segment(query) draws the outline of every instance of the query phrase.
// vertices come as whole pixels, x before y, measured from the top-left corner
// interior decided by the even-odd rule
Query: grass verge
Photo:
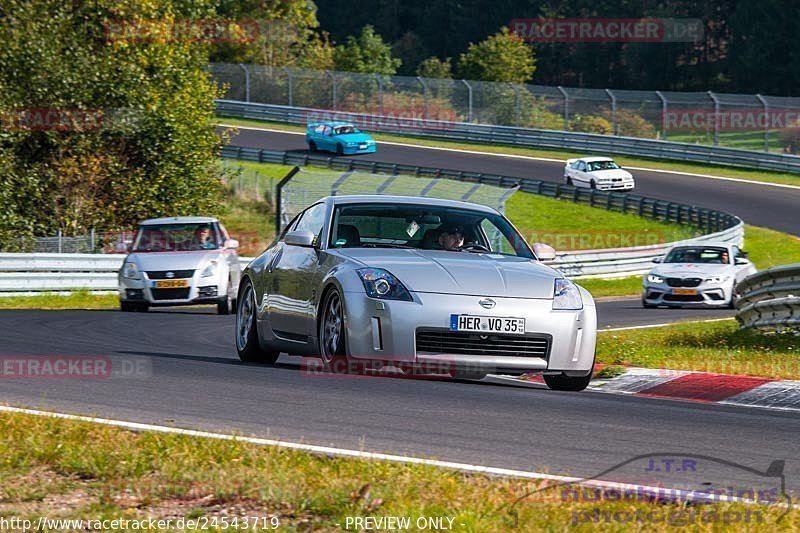
[[[86,290],[73,292],[67,295],[62,295],[55,293],[48,293],[31,296],[16,296],[0,297],[0,309],[111,309],[119,307],[119,300],[117,294],[93,294]]]
[[[605,332],[598,332],[597,361],[604,364],[699,371],[727,374],[749,375],[780,379],[800,379],[800,344],[797,336],[789,333],[768,335],[746,330],[740,330],[734,319],[715,322],[689,322],[654,328]]]
[[[800,186],[800,175],[791,173],[760,170],[754,170],[716,165],[670,161],[620,155],[615,155],[615,160],[623,166],[711,175],[761,182],[774,183]],[[455,149],[468,150],[490,153],[515,155],[562,160],[584,154],[568,151],[525,148],[503,145],[490,145],[478,143],[452,141],[391,134],[376,133],[371,135],[378,141],[391,142]],[[226,125],[273,129],[285,131],[304,132],[304,127],[249,119],[240,119],[225,117],[218,117],[219,122]]]
[[[610,529],[621,530],[627,527],[613,513],[640,513],[651,517],[646,529],[665,532],[675,526],[664,521],[664,516],[679,516],[689,530],[722,531],[738,526],[758,531],[772,531],[784,510],[774,507],[719,503],[701,506],[612,499],[608,497],[575,497],[553,490],[525,497],[541,487],[540,482],[472,475],[428,466],[324,457],[304,452],[238,442],[145,432],[136,433],[108,426],[31,415],[0,413],[0,451],[3,459],[0,463],[0,517],[37,520],[40,515],[52,519],[199,519],[211,526],[215,520],[257,517],[288,531],[333,531],[363,529],[346,525],[354,517],[409,517],[415,525],[418,518],[438,517],[452,520],[452,529],[466,531],[565,530],[573,526],[588,531],[598,527],[591,517],[600,512],[611,513]],[[794,510],[780,520],[781,530],[798,531],[800,512]],[[703,518],[705,512],[717,513],[714,521]],[[746,512],[751,518],[742,522]]]

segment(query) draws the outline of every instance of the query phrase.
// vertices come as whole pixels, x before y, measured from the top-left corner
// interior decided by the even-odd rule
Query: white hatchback
[[[118,274],[120,306],[122,311],[145,311],[152,306],[174,306],[204,304],[215,304],[219,314],[230,314],[234,309],[241,269],[237,251],[239,242],[229,238],[227,231],[215,217],[171,217],[146,220],[140,223],[133,245]]]

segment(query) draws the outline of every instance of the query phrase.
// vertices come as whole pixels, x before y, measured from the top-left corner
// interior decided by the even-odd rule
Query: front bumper
[[[378,150],[376,144],[370,144],[365,148],[361,148],[357,146],[353,147],[343,146],[343,153],[346,155],[352,155],[361,154],[374,153]]]
[[[688,289],[690,291],[695,291],[695,294],[679,294],[687,289],[685,288],[670,287],[665,283],[656,284],[652,283],[645,283],[643,287],[643,301],[650,305],[713,307],[723,307],[729,305],[733,289],[732,285],[709,284],[704,282],[697,287]]]
[[[161,306],[177,306],[201,304],[212,304],[217,303],[225,299],[227,294],[227,284],[215,276],[203,278],[197,274],[192,279],[187,279],[189,286],[185,288],[163,289],[155,288],[155,280],[147,279],[145,275],[140,279],[132,279],[121,277],[119,281],[119,297],[121,301],[137,303],[145,303],[150,306],[156,307]]]
[[[621,191],[630,190],[634,189],[634,182],[632,181],[630,182],[622,182],[602,183],[598,183],[596,187],[600,190],[611,191]]]
[[[519,373],[531,371],[542,371],[579,376],[587,375],[593,368],[596,339],[596,312],[592,302],[584,300],[584,309],[576,311],[552,311],[552,299],[493,298],[497,305],[489,311],[478,304],[479,296],[412,293],[413,302],[370,299],[362,292],[346,292],[345,303],[346,322],[348,326],[348,355],[355,360],[374,360],[421,367],[499,373]],[[526,334],[550,338],[548,353],[542,357],[503,355],[422,352],[417,350],[417,330],[430,330],[449,331],[450,314],[464,314],[497,317],[525,317]]]

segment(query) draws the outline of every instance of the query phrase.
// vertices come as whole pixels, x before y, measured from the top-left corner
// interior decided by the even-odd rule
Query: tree
[[[447,79],[452,78],[452,70],[450,58],[442,60],[434,56],[423,60],[419,65],[416,72],[418,76],[429,78]]]
[[[535,60],[532,48],[512,33],[504,26],[499,32],[478,44],[470,43],[467,52],[460,55],[458,67],[461,78],[476,80],[521,83],[530,81],[535,71]]]
[[[77,234],[93,227],[104,229],[127,228],[150,216],[206,213],[217,209],[221,188],[217,159],[221,142],[213,127],[214,100],[220,92],[207,73],[208,46],[153,31],[148,39],[134,40],[108,31],[118,20],[152,29],[152,21],[160,21],[166,27],[183,20],[206,20],[214,16],[212,0],[184,3],[179,8],[168,0],[88,0],[69,2],[58,0],[6,0],[0,19],[0,108],[7,111],[0,133],[0,169],[2,175],[0,200],[6,210],[5,192],[14,191],[13,209],[0,217],[0,248],[19,241],[16,236],[64,231]],[[56,123],[38,123],[46,112],[61,119]]]
[[[348,36],[344,45],[338,45],[335,49],[333,56],[336,69],[344,71],[362,73],[374,73],[388,75],[395,74],[401,63],[401,59],[393,58],[391,54],[391,47],[383,41],[382,37],[376,33],[372,25],[365,25],[358,37]]]

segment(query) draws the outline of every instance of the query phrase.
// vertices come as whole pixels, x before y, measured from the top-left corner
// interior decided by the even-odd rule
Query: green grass
[[[637,296],[641,295],[642,289],[642,276],[631,276],[622,278],[606,279],[595,278],[579,279],[574,281],[583,287],[591,293],[594,298],[624,297],[627,296]]]
[[[725,147],[757,151],[764,151],[764,132],[763,131],[752,131],[720,132],[718,137],[719,145]],[[700,133],[669,133],[667,140],[677,142],[708,144],[714,144],[714,136],[713,131]],[[783,151],[783,147],[779,143],[779,138],[780,130],[770,130],[769,135],[769,151],[775,153],[779,153]]]
[[[119,307],[119,300],[116,294],[97,295],[84,290],[72,292],[68,295],[61,295],[52,293],[30,296],[18,296],[0,297],[0,309],[24,309],[28,308],[43,309],[111,309]]]
[[[621,155],[616,155],[615,160],[622,165],[628,167],[639,167],[658,170],[667,170],[699,174],[704,174],[755,181],[793,185],[800,186],[800,174],[759,170],[754,170],[716,165],[661,160]],[[456,142],[439,139],[422,138],[402,135],[375,133],[374,137],[377,141],[394,142],[434,147],[469,150],[492,153],[556,159],[562,160],[584,154],[562,150],[525,148],[503,145],[490,145],[473,142]],[[259,127],[287,131],[305,132],[303,127],[278,123],[266,122],[248,119],[240,119],[225,117],[219,117],[220,123],[235,126]],[[231,141],[235,144],[235,138]]]
[[[715,322],[689,322],[664,327],[606,332],[598,332],[597,361],[604,364],[712,372],[727,374],[750,375],[781,379],[800,379],[800,343],[797,336],[792,334],[763,334],[747,330],[740,330],[734,319]]]
[[[746,225],[744,249],[748,252],[750,260],[760,269],[800,262],[800,238],[774,230],[754,226]]]
[[[702,507],[628,500],[575,501],[557,489],[531,495],[541,487],[541,482],[468,474],[428,466],[325,457],[301,451],[229,441],[147,432],[134,432],[103,425],[46,417],[0,413],[0,480],[0,507],[3,518],[47,518],[114,519],[205,517],[209,520],[247,516],[276,518],[282,531],[342,531],[349,517],[445,517],[453,519],[453,530],[466,532],[557,531],[572,529],[581,512],[610,511],[675,513],[695,510],[744,513],[748,508],[762,519],[745,525],[755,531],[799,531],[800,511],[795,510],[776,524],[783,510],[773,507],[717,503]],[[703,523],[699,517],[686,528],[693,531],[730,531],[731,523]],[[651,531],[672,531],[672,526],[662,522],[642,526]],[[577,524],[578,531],[593,531],[597,526],[591,522]],[[630,526],[612,522],[606,529],[620,531]]]

